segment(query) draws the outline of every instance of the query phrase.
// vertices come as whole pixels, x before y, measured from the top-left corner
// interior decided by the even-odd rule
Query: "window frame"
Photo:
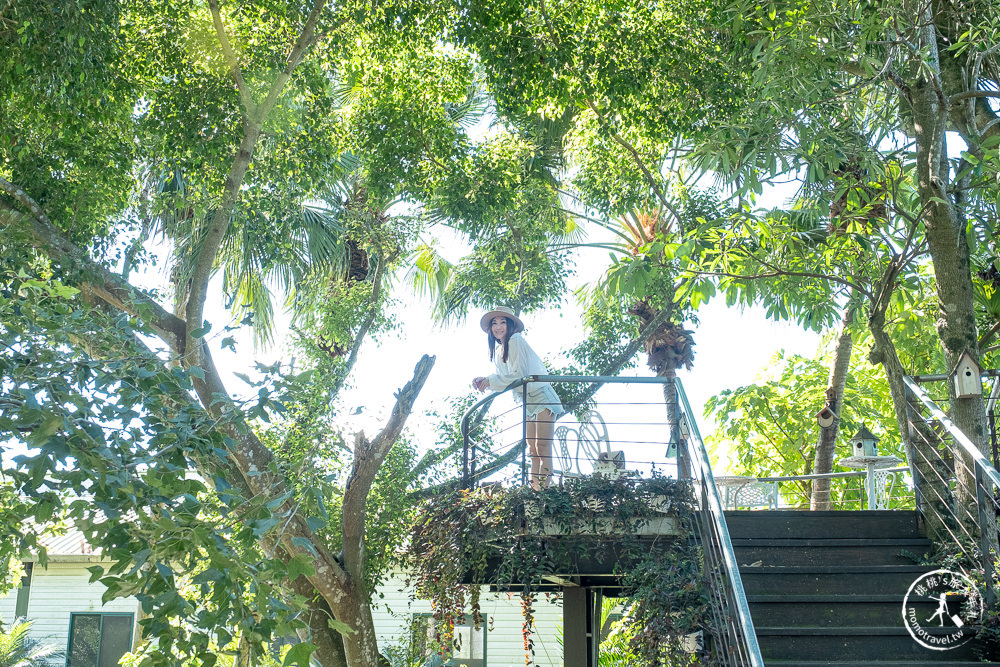
[[[484,667],[488,664],[488,639],[487,624],[484,622],[479,632],[482,632],[482,658],[472,658],[472,660],[482,660],[480,664]],[[411,622],[421,618],[428,619],[429,622],[433,622],[433,614],[428,612],[414,612],[411,616]],[[469,663],[462,662],[460,658],[452,658],[443,663],[443,667],[461,667]],[[471,614],[466,614],[463,619],[462,626],[468,626],[474,632],[476,632]]]
[[[99,667],[101,660],[103,630],[103,626],[105,617],[127,617],[130,619],[129,628],[129,634],[127,642],[130,651],[133,646],[133,642],[135,633],[135,614],[130,612],[77,611],[79,612],[70,612],[70,619],[65,656],[64,667],[72,667],[70,662],[72,655],[73,632],[75,619],[78,616],[99,616],[100,622],[98,637],[97,658],[95,667]]]

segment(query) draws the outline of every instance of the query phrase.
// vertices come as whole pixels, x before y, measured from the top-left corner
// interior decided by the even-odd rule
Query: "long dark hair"
[[[505,338],[501,341],[495,337],[492,331],[492,320],[490,321],[488,329],[488,338],[490,358],[491,363],[494,359],[495,353],[495,347],[497,342],[502,342],[502,362],[508,362],[508,349],[509,339],[514,329],[514,323],[512,319],[505,316],[504,318],[507,324],[507,332]]]

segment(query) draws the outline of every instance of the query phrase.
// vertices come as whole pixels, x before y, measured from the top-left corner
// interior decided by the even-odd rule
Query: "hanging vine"
[[[579,562],[608,562],[621,577],[624,593],[632,598],[633,610],[628,617],[633,652],[649,665],[688,662],[692,657],[681,649],[682,637],[698,630],[711,632],[700,550],[687,532],[695,505],[689,483],[657,475],[647,479],[627,478],[611,479],[598,475],[567,479],[562,486],[535,491],[527,487],[484,486],[431,498],[418,510],[406,556],[416,596],[430,600],[439,632],[438,648],[445,656],[452,648],[447,629],[462,621],[468,608],[477,627],[481,627],[480,585],[486,583],[521,593],[526,664],[533,663],[533,601],[545,574],[577,571]],[[641,528],[651,521],[675,521],[680,528],[677,535],[640,536]]]

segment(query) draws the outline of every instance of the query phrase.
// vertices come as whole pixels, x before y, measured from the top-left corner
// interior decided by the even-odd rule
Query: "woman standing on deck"
[[[480,327],[487,333],[491,360],[495,363],[496,373],[487,377],[475,377],[472,387],[481,392],[489,389],[495,392],[502,391],[515,381],[527,376],[548,374],[547,369],[540,358],[523,338],[524,323],[509,308],[502,306],[483,314]],[[527,443],[531,456],[531,486],[536,490],[548,486],[552,468],[552,455],[553,421],[563,412],[561,403],[550,383],[528,383],[525,400],[525,430]],[[522,389],[512,391],[516,403],[522,403]]]

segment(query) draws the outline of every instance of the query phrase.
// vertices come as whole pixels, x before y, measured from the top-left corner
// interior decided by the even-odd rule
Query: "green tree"
[[[713,416],[721,427],[709,439],[715,450],[729,448],[734,472],[754,476],[792,476],[813,474],[816,443],[815,415],[824,404],[827,382],[829,358],[808,359],[794,355],[779,354],[774,360],[766,379],[754,384],[723,392],[709,399],[705,409],[706,417]],[[864,423],[878,435],[883,452],[901,454],[901,443],[894,419],[885,417],[891,410],[891,400],[885,380],[876,369],[866,366],[862,358],[856,357],[846,379],[841,419],[849,436]],[[813,496],[811,481],[801,480],[781,488],[783,500],[795,506],[808,506]],[[836,479],[829,490],[834,507],[846,501],[847,483]]]
[[[212,664],[211,646],[227,646],[236,634],[250,653],[264,651],[268,640],[297,631],[305,641],[287,653],[285,663],[376,665],[379,661],[369,597],[389,539],[389,517],[410,478],[388,479],[382,468],[411,468],[406,447],[392,453],[434,359],[420,359],[385,427],[375,437],[337,443],[330,427],[330,390],[340,388],[362,338],[384,325],[385,282],[415,233],[410,217],[387,215],[391,202],[428,194],[444,164],[469,147],[455,112],[474,95],[474,72],[464,53],[440,51],[433,22],[360,4],[164,2],[78,2],[52,9],[35,2],[6,3],[0,11],[0,79],[9,84],[0,104],[0,368],[4,392],[0,433],[28,447],[5,471],[18,493],[19,522],[69,520],[116,563],[93,571],[113,595],[136,595],[143,607],[146,658],[162,664],[187,655]],[[258,369],[250,400],[234,398],[214,365],[211,342],[221,329],[223,348],[236,345],[221,321],[227,308],[266,341],[274,295],[298,304],[297,324],[307,363]],[[151,290],[138,286],[160,242],[170,249],[168,286]],[[5,553],[21,555],[35,546],[35,536],[4,530]],[[214,276],[222,277],[222,295],[212,288]]]
[[[713,140],[701,146],[704,167],[716,168],[748,191],[774,176],[804,172],[807,182],[824,181],[829,174],[852,172],[864,183],[878,184],[873,151],[893,150],[901,157],[902,177],[917,199],[910,226],[929,251],[940,306],[937,335],[945,352],[945,368],[950,368],[965,349],[978,357],[971,256],[978,239],[988,236],[995,214],[996,145],[1000,142],[1000,125],[990,99],[997,95],[996,6],[983,2],[916,3],[903,1],[856,5],[823,1],[769,5],[738,2],[729,6],[747,58],[745,70],[754,85],[754,95],[745,99],[740,125],[720,124]],[[953,419],[982,447],[986,439],[985,416],[982,398],[953,400]],[[946,149],[949,132],[968,147],[962,157],[950,160]],[[870,140],[872,136],[896,139],[897,149]],[[886,359],[887,366],[899,366],[891,359]]]

